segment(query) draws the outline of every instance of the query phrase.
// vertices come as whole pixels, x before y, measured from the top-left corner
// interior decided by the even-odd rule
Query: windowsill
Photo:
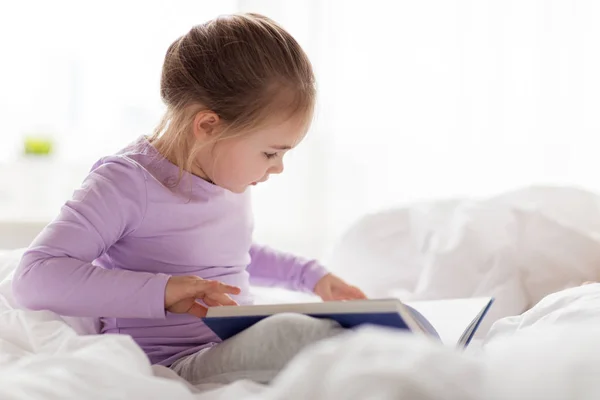
[[[63,162],[53,158],[33,157],[24,157],[16,161],[0,163],[0,181],[2,185],[0,189],[0,222],[25,222],[46,223],[53,219],[64,202],[71,196],[74,189],[78,187],[89,170],[89,166],[80,164]]]

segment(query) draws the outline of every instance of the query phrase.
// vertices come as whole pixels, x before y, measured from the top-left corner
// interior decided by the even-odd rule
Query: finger
[[[214,299],[208,297],[204,297],[206,298],[202,299],[205,304],[210,307],[217,307],[222,305],[220,302]]]
[[[351,286],[351,293],[354,299],[367,299],[367,297],[365,293],[357,287],[353,286]]]
[[[239,304],[226,294],[212,294],[206,296],[202,299],[207,305],[212,306],[235,306]]]
[[[219,302],[220,303],[225,306],[235,306],[239,304],[229,296],[225,294],[220,294],[222,295],[217,295],[217,299]]]
[[[208,309],[204,306],[198,303],[199,302],[194,302],[190,308],[187,312],[188,313],[195,316],[199,318],[203,318],[206,316]]]
[[[338,295],[334,295],[334,300],[339,301],[341,301],[354,300],[354,298],[348,296]]]
[[[357,298],[351,292],[347,292],[341,291],[340,292],[336,292],[332,295],[335,297],[335,300],[345,301],[348,300],[354,300]]]
[[[338,288],[338,289],[341,294],[355,298],[359,298],[366,297],[365,295],[358,287],[346,284],[342,286]]]
[[[209,280],[198,280],[195,285],[196,293],[223,293],[238,294],[242,291],[239,287],[225,284],[217,281]]]

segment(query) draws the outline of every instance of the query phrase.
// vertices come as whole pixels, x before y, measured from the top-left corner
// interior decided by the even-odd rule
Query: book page
[[[229,317],[252,316],[261,315],[265,316],[285,312],[289,312],[307,314],[332,314],[336,313],[341,314],[367,313],[390,312],[397,312],[399,300],[395,299],[371,299],[369,300],[337,301],[323,302],[299,303],[271,304],[212,307],[208,310],[207,317]]]
[[[444,344],[456,346],[465,331],[478,316],[490,301],[489,297],[483,298],[452,299],[405,302],[420,312],[431,324],[435,328]]]

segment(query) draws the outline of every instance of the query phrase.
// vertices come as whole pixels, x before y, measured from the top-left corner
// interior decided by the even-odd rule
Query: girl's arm
[[[314,260],[308,260],[264,246],[253,244],[250,251],[251,262],[247,269],[250,275],[250,280],[251,284],[259,286],[277,286],[286,288],[291,290],[313,292],[315,285],[321,278],[329,273],[324,267]]]
[[[144,218],[147,199],[144,171],[134,162],[122,157],[110,157],[92,171],[70,200],[62,208],[58,217],[43,230],[23,256],[13,280],[13,290],[15,298],[22,306],[36,310],[50,310],[62,315],[98,317],[149,318],[165,318],[165,287],[170,275],[120,270],[110,270],[91,264],[121,238],[136,230]]]

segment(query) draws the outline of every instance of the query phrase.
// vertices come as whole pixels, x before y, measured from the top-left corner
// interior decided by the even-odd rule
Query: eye
[[[264,156],[268,159],[271,159],[277,156],[277,155],[276,151],[275,153],[269,153],[265,152],[264,154],[263,152]]]

